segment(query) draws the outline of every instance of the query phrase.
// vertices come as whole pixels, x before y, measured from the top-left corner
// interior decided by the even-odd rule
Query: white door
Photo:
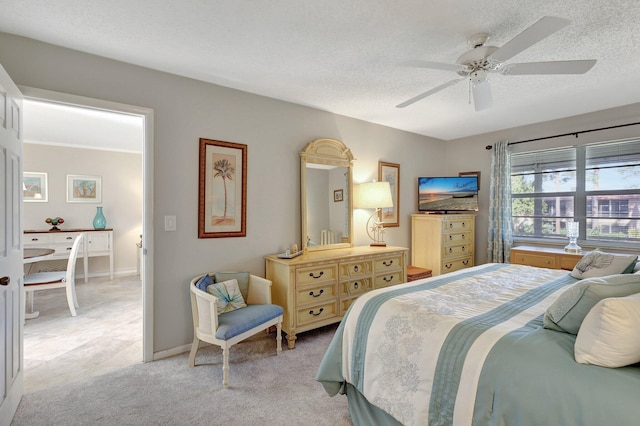
[[[23,393],[23,330],[25,306],[22,288],[23,281],[22,234],[22,146],[21,142],[22,122],[22,95],[0,64],[0,348],[0,386],[0,426],[9,425],[17,408]]]

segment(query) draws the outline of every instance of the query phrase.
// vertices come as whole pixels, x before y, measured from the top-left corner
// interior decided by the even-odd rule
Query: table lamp
[[[386,246],[384,239],[384,228],[382,223],[376,219],[381,209],[384,208],[393,207],[393,201],[389,182],[378,182],[374,181],[360,184],[356,186],[356,190],[354,195],[354,208],[375,209],[374,213],[370,217],[367,222],[367,235],[374,241],[369,246],[378,246],[382,247]]]

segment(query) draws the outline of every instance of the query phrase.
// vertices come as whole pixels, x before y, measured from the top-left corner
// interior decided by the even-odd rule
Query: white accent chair
[[[57,288],[65,288],[69,308],[72,316],[77,316],[76,308],[79,308],[75,288],[75,267],[82,240],[86,235],[82,233],[75,238],[69,254],[66,270],[60,271],[39,272],[26,276],[24,280],[24,287],[26,294],[30,297],[31,309],[33,311],[33,300],[35,291],[52,289]],[[36,312],[32,312],[27,318],[33,318],[37,316]]]
[[[280,306],[271,304],[271,281],[253,275],[249,275],[248,295],[245,301],[248,306],[229,312],[218,314],[217,297],[195,286],[204,275],[200,275],[190,282],[190,291],[194,330],[194,337],[189,358],[189,366],[194,368],[197,349],[201,341],[213,344],[222,348],[223,354],[223,387],[228,389],[229,359],[229,348],[239,342],[264,330],[268,333],[270,327],[276,325],[276,352],[278,356],[281,352],[281,327],[283,319],[283,310]],[[210,277],[215,275],[211,272]]]

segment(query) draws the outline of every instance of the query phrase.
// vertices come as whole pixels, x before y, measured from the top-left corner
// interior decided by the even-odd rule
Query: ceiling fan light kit
[[[488,79],[489,73],[498,73],[504,75],[538,75],[583,74],[590,70],[595,64],[597,60],[576,60],[522,63],[506,63],[506,61],[568,25],[570,21],[563,18],[545,16],[501,47],[486,45],[489,38],[489,33],[478,33],[472,36],[467,43],[473,48],[459,57],[455,64],[451,64],[417,60],[406,62],[404,65],[437,70],[453,71],[462,77],[448,82],[418,95],[396,106],[398,108],[403,108],[457,83],[463,80],[469,79],[470,91],[473,95],[475,111],[480,111],[493,105],[490,85]]]

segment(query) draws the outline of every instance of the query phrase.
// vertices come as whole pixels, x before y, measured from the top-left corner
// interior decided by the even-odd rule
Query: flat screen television
[[[418,208],[419,212],[433,212],[442,213],[462,211],[478,211],[478,176],[462,176],[460,177],[418,177]]]

